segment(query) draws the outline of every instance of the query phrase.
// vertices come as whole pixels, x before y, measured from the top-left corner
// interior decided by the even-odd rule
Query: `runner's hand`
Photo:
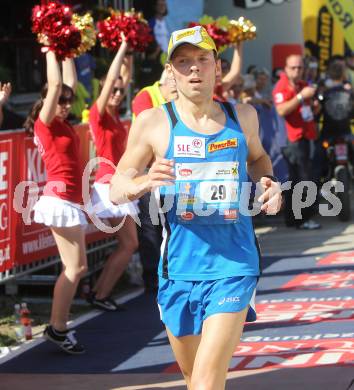
[[[159,157],[158,156],[151,166],[148,172],[149,181],[149,185],[152,189],[157,187],[169,185],[173,185],[176,178],[174,172],[174,161]]]
[[[278,213],[281,207],[282,201],[281,189],[279,183],[273,181],[267,177],[262,177],[260,180],[261,187],[264,191],[262,195],[258,199],[259,202],[264,204],[261,207],[261,211],[263,211],[269,215],[274,215]]]

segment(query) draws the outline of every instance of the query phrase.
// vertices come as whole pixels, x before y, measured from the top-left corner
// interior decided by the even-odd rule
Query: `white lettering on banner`
[[[8,227],[8,210],[7,203],[3,203],[1,204],[0,205],[0,230],[6,230]]]
[[[239,7],[251,9],[254,8],[258,8],[264,6],[267,2],[274,5],[280,5],[286,2],[294,1],[292,0],[234,0],[234,5]]]
[[[9,260],[10,260],[10,244],[7,244],[6,247],[2,248],[0,248],[0,268],[3,264],[3,263]]]
[[[240,370],[269,369],[279,369],[293,367],[313,367],[325,365],[334,365],[353,366],[354,350],[354,341],[350,338],[353,333],[346,335],[347,339],[342,339],[334,338],[326,340],[317,340],[317,335],[310,335],[306,336],[306,341],[282,341],[272,342],[254,342],[255,337],[248,337],[246,341],[243,337],[242,343],[236,349],[230,363],[229,371]],[[166,370],[168,373],[177,372],[178,368],[177,363]]]
[[[0,155],[0,191],[6,191],[8,187],[8,182],[6,179],[7,172],[7,168],[6,164],[8,160],[8,152],[1,152]]]
[[[238,162],[214,162],[210,163],[175,163],[175,170],[176,180],[182,181],[201,180],[214,180],[218,179],[227,180],[232,180],[238,178],[239,176],[238,168],[239,164]]]
[[[269,344],[262,342],[250,343],[246,345],[240,344],[234,353],[235,357],[231,362],[231,370],[238,370],[266,368],[306,367],[334,364],[352,365],[354,354],[354,341],[349,339],[345,340],[336,339],[317,341],[309,336],[309,340],[297,342],[281,342]]]
[[[309,302],[317,302],[315,303],[326,301],[326,302],[341,301],[348,301],[353,300],[353,296],[345,296],[343,297],[313,297],[295,298],[275,299],[264,299],[259,301],[259,304],[281,303],[290,302],[290,303],[294,302],[298,303],[298,302],[302,303]]]
[[[205,138],[201,137],[181,136],[174,136],[174,157],[182,157],[201,158],[205,158]]]
[[[311,274],[302,274],[297,276],[282,286],[282,289],[303,290],[323,290],[327,289],[350,288],[354,288],[354,272],[337,272],[333,271],[332,273],[326,273],[313,275]]]
[[[338,342],[342,339],[350,339],[354,338],[354,332],[347,333],[339,333],[335,334],[331,333],[323,333],[312,335],[302,335],[304,336],[299,335],[273,336],[274,337],[266,336],[256,336],[242,337],[241,340],[244,343],[252,343],[280,341],[296,340],[303,341],[309,340],[332,339],[339,339]],[[239,348],[244,344],[242,344],[237,348]],[[250,345],[252,344],[247,344]]]
[[[324,319],[328,321],[349,320],[354,317],[351,309],[354,305],[354,299],[339,301],[330,302],[332,301],[299,303],[287,303],[257,304],[257,320],[254,324],[260,323],[288,321],[295,322],[303,321],[310,322],[316,322]],[[252,327],[253,323],[248,325]]]
[[[27,151],[27,162],[28,166],[27,175],[27,180],[30,181],[34,181],[38,183],[42,183],[46,181],[46,173],[43,162],[37,148],[28,148]]]

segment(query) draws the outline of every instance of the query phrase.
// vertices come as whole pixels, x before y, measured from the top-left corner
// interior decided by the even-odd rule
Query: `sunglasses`
[[[123,88],[114,87],[112,91],[113,96],[114,95],[118,92],[122,95],[125,93],[125,89]]]
[[[59,105],[66,105],[70,104],[70,106],[73,102],[73,97],[61,96],[60,95],[58,102]]]

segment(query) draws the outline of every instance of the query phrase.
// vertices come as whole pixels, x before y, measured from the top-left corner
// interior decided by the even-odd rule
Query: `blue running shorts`
[[[248,312],[246,322],[252,322],[256,320],[255,304],[255,293],[258,276],[242,276],[238,277],[230,277],[216,280],[198,281],[182,281],[159,278],[159,290],[157,299],[160,311],[161,320],[174,336],[179,337],[189,335],[197,335],[201,334],[203,322],[208,316],[219,313],[227,313],[240,312],[250,304]]]

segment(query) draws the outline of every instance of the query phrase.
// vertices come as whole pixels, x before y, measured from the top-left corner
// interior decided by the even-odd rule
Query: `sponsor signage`
[[[251,329],[254,324],[264,323],[289,322],[301,322],[312,323],[322,321],[340,321],[354,319],[354,314],[352,309],[354,306],[354,299],[350,298],[342,300],[326,300],[306,302],[292,302],[270,303],[261,303],[256,305],[257,315],[257,322],[247,324]]]
[[[342,55],[344,52],[344,37],[342,29],[339,23],[337,23],[333,16],[329,7],[329,3],[333,3],[332,1],[320,0],[302,0],[302,21],[306,54],[317,58],[319,62],[319,71],[324,72],[326,71],[328,59],[332,56],[337,54]]]
[[[279,5],[295,0],[234,0],[234,6],[240,7],[242,8],[251,9],[258,8],[263,6],[267,3],[275,5]]]
[[[176,163],[175,166],[176,180],[183,181],[188,181],[195,180],[199,181],[210,180],[233,180],[239,177],[238,166],[238,162],[231,162],[225,161],[227,162],[196,163]]]
[[[342,29],[345,39],[348,44],[353,51],[354,49],[354,5],[353,0],[327,0],[326,2],[329,10],[334,18]]]
[[[354,288],[354,272],[332,272],[334,273],[312,274],[302,274],[297,276],[282,286],[282,289],[297,290],[330,290],[328,289]]]
[[[11,245],[11,224],[12,226],[11,203],[12,182],[13,178],[12,171],[13,145],[13,141],[11,139],[3,140],[0,139],[0,272],[5,270],[11,268],[11,258],[12,254]]]
[[[205,138],[201,137],[181,136],[174,136],[174,157],[180,157],[201,158],[205,158]]]
[[[238,144],[238,142],[237,138],[231,138],[233,139],[229,139],[221,141],[215,142],[208,144],[208,152],[211,153],[222,150],[230,148],[237,148]]]
[[[350,251],[348,252],[336,252],[329,255],[321,259],[317,262],[317,265],[350,265],[354,264],[354,251]]]
[[[275,341],[252,342],[253,337],[243,338],[243,342],[238,346],[234,353],[228,371],[241,370],[270,369],[295,368],[318,367],[339,365],[348,366],[353,366],[354,352],[354,340],[348,334],[347,338],[340,338],[341,334],[325,334],[321,336],[330,338],[318,339],[318,335],[313,336],[309,335],[301,339],[293,341]],[[173,373],[180,372],[177,363],[168,367],[164,372],[169,373]],[[284,336],[283,339],[293,339],[293,336]]]

